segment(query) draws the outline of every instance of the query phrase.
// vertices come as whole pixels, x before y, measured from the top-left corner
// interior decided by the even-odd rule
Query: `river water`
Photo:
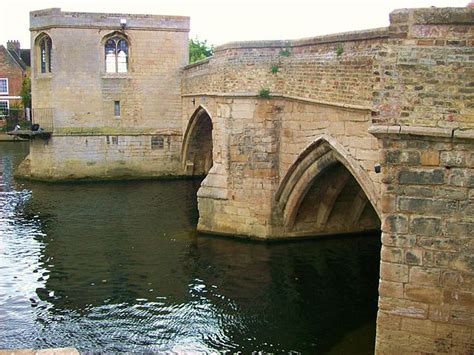
[[[73,346],[82,351],[131,351],[140,352],[163,351],[188,352],[258,351],[278,353],[299,352],[307,354],[367,354],[374,351],[380,240],[378,235],[369,235],[267,244],[198,234],[195,229],[198,216],[196,201],[197,181],[160,181],[70,184],[50,184],[15,181],[12,176],[14,168],[28,152],[27,143],[0,143],[0,309],[0,348],[37,348]]]

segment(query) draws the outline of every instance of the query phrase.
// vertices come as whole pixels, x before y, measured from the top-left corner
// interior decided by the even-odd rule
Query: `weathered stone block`
[[[408,232],[408,219],[406,216],[402,215],[389,215],[383,223],[382,226],[382,231],[392,233],[399,233],[403,234]]]
[[[409,276],[409,280],[410,284],[414,285],[429,286],[439,286],[440,282],[440,277],[441,273],[440,269],[424,267],[416,266],[410,267]]]
[[[448,235],[450,236],[461,237],[473,237],[474,235],[474,221],[472,222],[462,222],[458,220],[450,220],[448,221],[447,222],[447,226],[446,230]]]
[[[403,211],[420,214],[426,214],[424,213],[443,215],[451,214],[458,210],[458,202],[451,200],[437,200],[418,198],[401,197],[399,200],[399,207],[401,211]]]
[[[381,297],[379,300],[379,309],[383,311],[384,313],[404,317],[423,319],[427,319],[428,316],[429,306],[428,304],[407,299],[392,298],[386,297]]]
[[[474,309],[474,293],[472,292],[468,292],[456,290],[444,290],[443,295],[443,300],[444,304],[452,304],[460,306],[465,307],[468,309]]]
[[[384,280],[380,280],[379,287],[379,296],[384,297],[403,298],[404,292],[404,290],[403,283]]]
[[[411,219],[410,226],[410,233],[426,236],[430,236],[434,237],[439,235],[441,231],[441,218],[425,217],[415,217]]]
[[[380,275],[381,279],[389,281],[400,282],[408,282],[408,274],[409,270],[408,265],[398,264],[385,262],[381,262],[380,271]]]
[[[381,260],[393,263],[397,263],[399,264],[403,263],[403,257],[404,257],[402,249],[394,247],[389,247],[385,245],[382,245],[381,252]]]
[[[422,263],[422,254],[423,254],[422,250],[416,249],[412,249],[405,251],[405,262],[410,265],[421,265]]]
[[[414,171],[410,170],[404,171],[400,171],[398,175],[398,180],[400,184],[426,185],[436,185],[444,183],[445,174],[444,170],[440,169],[437,169],[429,171]]]
[[[403,330],[411,333],[432,336],[436,333],[436,323],[431,320],[427,319],[403,318],[401,322],[401,330]]]
[[[470,153],[466,151],[449,151],[445,152],[442,152],[440,156],[441,160],[441,164],[451,167],[462,167],[466,166],[469,159],[469,155]]]
[[[397,234],[392,235],[388,233],[383,233],[382,236],[382,244],[387,246],[406,247],[412,247],[417,244],[416,243],[416,236],[406,235],[395,235]]]
[[[472,174],[466,169],[451,169],[449,174],[448,181],[449,185],[467,187],[474,186],[471,183]]]
[[[405,293],[405,297],[412,300],[430,304],[441,304],[443,300],[443,293],[440,288],[423,286],[416,285],[410,284],[406,284],[404,288]]]

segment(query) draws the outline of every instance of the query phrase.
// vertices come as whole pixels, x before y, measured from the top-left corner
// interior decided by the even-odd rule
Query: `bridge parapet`
[[[261,89],[268,89],[271,96],[290,96],[294,98],[307,99],[338,105],[348,105],[371,106],[373,79],[372,69],[373,59],[388,36],[388,29],[383,28],[371,30],[353,32],[289,41],[259,41],[230,43],[216,48],[214,57],[199,63],[190,65],[185,68],[183,83],[183,95],[202,94],[253,94],[257,97]]]
[[[384,51],[379,52],[376,62],[378,66],[373,72],[376,77],[374,91],[373,104],[379,115],[379,122],[413,126],[457,128],[462,129],[474,127],[474,92],[472,80],[472,69],[474,61],[474,10],[470,8],[428,8],[398,10],[391,13],[389,30],[390,36]]]

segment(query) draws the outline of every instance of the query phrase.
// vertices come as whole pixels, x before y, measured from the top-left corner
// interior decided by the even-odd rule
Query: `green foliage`
[[[261,88],[261,90],[259,92],[259,97],[262,98],[269,98],[270,96],[270,90],[267,88]]]
[[[274,74],[278,73],[280,68],[278,65],[273,64],[271,67],[271,72]]]
[[[337,56],[339,56],[343,54],[344,50],[344,48],[342,44],[338,44],[336,48],[336,52]]]
[[[189,42],[189,63],[191,64],[200,60],[204,59],[213,55],[214,51],[214,49],[212,45],[208,45],[206,40],[202,41],[201,41],[197,38],[195,39],[190,39]]]
[[[290,56],[290,52],[289,49],[282,49],[282,51],[281,49],[279,53],[280,55],[281,56],[288,57]]]
[[[22,99],[23,106],[24,108],[31,107],[31,81],[29,77],[28,76],[23,79],[23,80],[21,88],[20,95]]]

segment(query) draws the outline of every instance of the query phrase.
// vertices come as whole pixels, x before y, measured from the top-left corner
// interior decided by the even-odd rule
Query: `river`
[[[28,152],[28,143],[0,143],[0,349],[20,348],[75,347],[81,351],[140,352],[163,351],[189,352],[259,351],[277,353],[299,352],[306,354],[371,354],[374,349],[380,243],[380,235],[318,238],[304,241],[263,243],[198,234],[195,227],[198,217],[196,194],[199,182],[182,180],[62,184],[51,184],[17,181],[13,177],[14,168]]]

